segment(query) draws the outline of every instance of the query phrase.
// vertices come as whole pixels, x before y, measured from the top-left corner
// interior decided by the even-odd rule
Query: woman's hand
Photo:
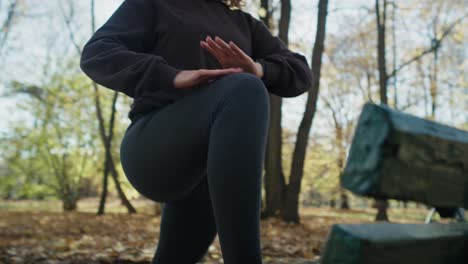
[[[188,70],[184,70],[179,72],[174,79],[174,85],[176,89],[188,89],[192,87],[205,82],[227,74],[242,72],[244,70],[241,68],[229,68],[227,69],[210,69]]]
[[[235,44],[231,41],[227,43],[217,36],[216,36],[214,40],[209,36],[207,36],[206,41],[200,41],[200,45],[211,53],[219,62],[223,68],[238,67],[242,68],[246,72],[253,74],[262,79],[263,73],[263,69],[262,65],[256,62],[245,53]]]

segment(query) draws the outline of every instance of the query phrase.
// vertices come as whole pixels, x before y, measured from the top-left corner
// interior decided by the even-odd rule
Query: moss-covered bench
[[[421,202],[440,210],[441,215],[451,216],[451,212],[458,213],[459,219],[464,217],[457,208],[468,208],[468,132],[394,110],[385,105],[366,103],[359,118],[348,157],[345,169],[341,177],[341,184],[349,190],[357,194],[374,198]],[[337,224],[333,226],[328,238],[321,261],[322,264],[412,264],[416,263],[433,264],[468,264],[468,223],[450,223],[408,224],[376,223],[374,224]]]

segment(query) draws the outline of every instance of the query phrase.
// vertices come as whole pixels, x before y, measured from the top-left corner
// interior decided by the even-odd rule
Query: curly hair
[[[243,6],[245,5],[244,0],[218,0],[220,1],[228,6],[228,7],[233,8],[239,8],[239,9]]]

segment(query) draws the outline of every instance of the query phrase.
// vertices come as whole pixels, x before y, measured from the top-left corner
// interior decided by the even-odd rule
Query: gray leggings
[[[268,92],[262,80],[251,74],[242,72],[223,76],[212,82],[192,89],[187,95],[160,110],[147,114],[129,126],[122,141],[120,151],[122,165],[127,178],[134,188],[142,195],[155,201],[164,202],[158,246],[152,264],[194,264],[202,258],[218,233],[225,264],[261,264],[260,228],[261,186],[269,117],[269,101]]]

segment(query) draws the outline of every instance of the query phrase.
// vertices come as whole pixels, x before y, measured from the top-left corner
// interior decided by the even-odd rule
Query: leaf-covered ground
[[[102,216],[98,216],[90,212],[83,212],[63,213],[59,212],[15,211],[0,211],[0,263],[90,263],[149,263],[155,251],[159,234],[160,216],[145,214],[108,213]],[[264,263],[283,263],[298,264],[315,263],[319,257],[332,224],[336,223],[369,222],[372,218],[372,213],[361,211],[343,211],[332,209],[310,209],[302,213],[302,224],[288,224],[274,218],[262,221],[261,225],[262,245],[262,251],[264,258]],[[222,263],[222,257],[217,236],[202,263]]]

